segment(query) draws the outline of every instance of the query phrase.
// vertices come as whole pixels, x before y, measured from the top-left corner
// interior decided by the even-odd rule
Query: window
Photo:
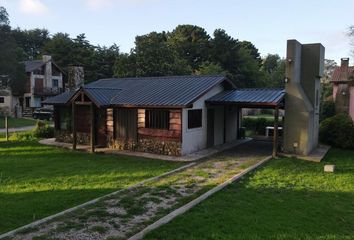
[[[149,109],[145,110],[145,126],[146,128],[163,129],[169,129],[169,110],[159,109]]]
[[[188,129],[197,128],[202,127],[202,109],[198,109],[194,110],[188,110]]]
[[[0,97],[0,103],[4,103],[4,97]]]
[[[58,87],[58,79],[53,79],[53,87]]]

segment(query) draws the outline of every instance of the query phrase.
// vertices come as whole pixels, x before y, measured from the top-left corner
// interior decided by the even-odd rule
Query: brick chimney
[[[340,81],[348,81],[349,79],[348,80],[349,62],[349,58],[341,58],[341,65],[340,69],[341,69],[340,77]]]
[[[70,90],[75,90],[79,88],[84,85],[84,70],[82,66],[69,66],[68,69],[68,80],[67,89]]]

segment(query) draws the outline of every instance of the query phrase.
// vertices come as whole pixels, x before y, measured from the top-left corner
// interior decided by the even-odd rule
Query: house
[[[26,75],[26,80],[25,93],[18,97],[18,104],[22,107],[24,115],[30,117],[34,109],[42,106],[42,101],[48,97],[56,95],[62,93],[64,90],[64,85],[63,76],[64,72],[53,62],[51,56],[47,55],[43,55],[42,59],[38,60],[24,61],[23,64],[25,65]]]
[[[6,76],[0,76],[0,116],[5,115],[13,116],[17,115],[18,109],[19,111],[18,104],[18,97],[14,96],[13,92],[9,86],[8,77]]]
[[[318,138],[313,136],[318,134],[319,81],[323,71],[324,49],[321,44],[301,44],[295,40],[288,40],[287,82],[285,89],[239,89],[224,76],[176,76],[102,79],[83,86],[76,90],[69,91],[48,99],[43,102],[54,106],[55,131],[56,141],[72,143],[74,150],[77,144],[83,144],[90,145],[93,152],[96,147],[108,147],[112,148],[178,156],[185,155],[207,148],[234,141],[242,136],[239,130],[242,125],[242,108],[267,108],[274,109],[274,124],[273,157],[277,154],[283,141],[284,152],[307,155],[317,147]],[[278,110],[285,107],[284,139],[278,138]]]
[[[122,78],[102,79],[82,87],[76,91],[68,92],[49,99],[45,103],[54,105],[56,136],[57,141],[70,142],[76,141],[81,144],[90,144],[93,140],[95,146],[100,146],[179,156],[191,153],[209,147],[232,141],[238,138],[238,130],[240,126],[240,107],[231,103],[237,94],[238,103],[244,102],[245,106],[251,107],[255,104],[269,104],[268,108],[281,103],[284,96],[284,90],[246,89],[237,91],[232,82],[223,76],[168,76],[170,77],[130,78]],[[263,93],[262,97],[252,103],[252,96],[258,96]],[[90,139],[92,135],[96,139]]]
[[[341,66],[336,68],[333,73],[332,77],[333,91],[333,97],[335,104],[337,113],[345,113],[350,115],[354,121],[354,66],[349,66],[349,58],[341,58]]]

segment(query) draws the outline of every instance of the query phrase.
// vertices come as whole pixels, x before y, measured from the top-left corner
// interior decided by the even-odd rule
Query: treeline
[[[222,29],[216,29],[211,37],[204,29],[198,26],[188,25],[180,25],[170,32],[153,32],[135,38],[135,47],[128,53],[121,53],[117,44],[108,47],[92,45],[86,38],[84,33],[72,38],[66,33],[58,33],[51,35],[49,31],[45,29],[24,30],[19,28],[11,29],[8,16],[6,10],[0,6],[0,50],[7,52],[1,56],[0,65],[0,75],[9,71],[4,64],[11,57],[11,64],[22,67],[13,63],[33,59],[40,59],[43,54],[51,55],[56,63],[65,71],[69,65],[80,65],[84,67],[85,73],[85,81],[89,82],[102,78],[119,77],[181,75],[198,74],[223,74],[229,77],[239,87],[282,87],[283,83],[285,68],[284,60],[277,55],[270,54],[262,59],[258,50],[251,42],[238,40],[229,35]]]

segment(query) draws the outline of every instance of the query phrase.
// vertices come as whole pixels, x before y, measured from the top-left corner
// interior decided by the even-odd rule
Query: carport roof
[[[231,104],[254,107],[266,107],[264,106],[273,107],[278,106],[284,98],[285,94],[285,89],[271,89],[263,88],[265,89],[256,88],[254,89],[241,89],[227,90],[220,93],[208,99],[206,102],[213,104]]]

